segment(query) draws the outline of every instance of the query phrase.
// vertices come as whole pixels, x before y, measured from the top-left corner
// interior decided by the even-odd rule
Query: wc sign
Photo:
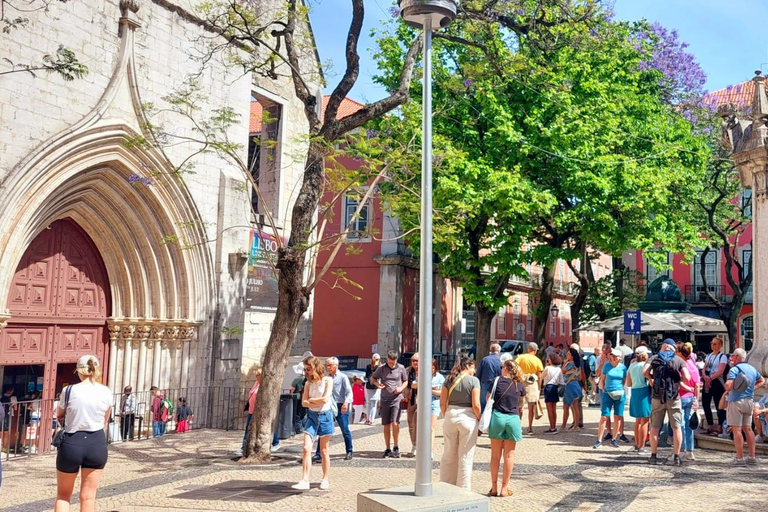
[[[624,311],[624,335],[641,335],[641,311]]]

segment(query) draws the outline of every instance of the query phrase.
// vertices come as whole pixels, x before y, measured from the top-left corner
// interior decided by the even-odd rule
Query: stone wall
[[[84,0],[68,3],[50,2],[49,10],[26,13],[30,23],[9,35],[0,35],[4,57],[15,63],[36,63],[65,43],[89,69],[87,76],[67,83],[56,73],[16,73],[0,77],[0,208],[0,217],[17,224],[17,232],[0,225],[5,233],[0,251],[0,275],[10,276],[33,235],[58,216],[72,216],[89,233],[106,259],[114,293],[122,293],[121,311],[111,321],[118,323],[168,321],[186,321],[196,329],[184,345],[159,343],[140,349],[142,341],[114,339],[113,388],[131,382],[139,390],[157,377],[152,368],[156,360],[162,361],[158,386],[197,385],[213,379],[238,382],[255,361],[260,360],[269,335],[271,314],[244,313],[245,266],[241,255],[247,251],[250,226],[250,195],[240,168],[212,153],[198,154],[200,144],[170,144],[161,151],[141,151],[128,143],[132,133],[141,133],[149,104],[158,112],[149,119],[173,137],[198,137],[190,120],[163,111],[166,96],[195,76],[199,90],[192,118],[206,120],[214,109],[230,106],[242,120],[229,130],[229,139],[244,144],[240,157],[247,161],[248,124],[251,93],[260,90],[280,99],[285,108],[280,148],[282,159],[277,230],[287,238],[290,209],[304,165],[300,158],[307,129],[302,105],[296,100],[290,80],[254,79],[214,58],[203,67],[199,59],[204,41],[216,37],[194,18],[191,2],[160,0]],[[110,177],[114,211],[129,217],[140,204],[149,209],[143,217],[125,221],[125,238],[132,232],[151,240],[145,246],[131,247],[114,242],[110,226],[77,200],[43,210],[47,195],[60,199],[73,192],[66,187],[70,177],[83,177],[95,167]],[[88,132],[88,141],[66,151],[71,161],[55,169],[68,169],[51,187],[33,190],[33,176],[55,158],[55,147]],[[109,144],[98,136],[108,131],[117,134],[98,158],[78,162],[78,151]],[[187,160],[194,164],[194,171],[175,178],[167,172]],[[162,291],[143,297],[144,309],[135,307],[136,294],[155,285]],[[125,186],[131,173],[154,180],[152,185]],[[0,304],[6,304],[8,278],[0,278]],[[30,196],[28,212],[14,198]],[[112,269],[119,269],[127,276],[120,282]],[[125,347],[131,346],[128,362]]]

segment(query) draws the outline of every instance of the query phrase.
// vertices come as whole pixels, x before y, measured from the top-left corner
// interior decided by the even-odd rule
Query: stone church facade
[[[246,300],[254,236],[287,238],[290,208],[304,162],[289,156],[300,153],[306,122],[289,80],[252,77],[213,58],[202,68],[198,56],[203,42],[220,37],[195,15],[192,2],[164,0],[85,0],[50,4],[49,11],[28,12],[28,25],[0,38],[3,56],[14,62],[36,62],[64,43],[90,70],[85,77],[65,82],[57,73],[14,73],[0,76],[0,373],[3,383],[37,389],[48,400],[73,379],[74,361],[87,352],[100,356],[107,386],[118,394],[126,384],[141,392],[154,384],[164,389],[182,389],[219,383],[235,385],[248,380],[265,347],[273,318],[269,307],[247,308]],[[223,107],[231,107],[240,120],[227,130],[228,137],[243,144],[241,158],[248,162],[249,121],[253,97],[276,109],[279,114],[270,136],[275,136],[279,167],[264,186],[266,206],[277,213],[274,229],[252,212],[252,192],[241,168],[213,153],[202,153],[192,144],[136,144],[142,137],[151,139],[147,123],[162,124],[170,132],[191,138],[195,133],[190,121],[163,112],[164,98],[194,74],[200,89],[196,104],[201,117]],[[308,341],[308,327],[303,327],[297,343],[299,351]],[[194,172],[176,173],[184,161],[194,162]]]

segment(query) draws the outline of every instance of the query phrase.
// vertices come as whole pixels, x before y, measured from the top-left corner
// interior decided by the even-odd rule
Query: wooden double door
[[[106,383],[108,363],[108,336],[106,320],[110,313],[110,301],[108,277],[101,255],[90,237],[72,219],[63,219],[53,223],[33,240],[17,267],[10,290],[7,306],[12,315],[7,327],[0,332],[0,365],[44,365],[42,399],[55,398],[57,384],[78,382],[77,376],[57,376],[57,370],[63,368],[70,369],[80,356],[87,354],[96,355],[100,361]]]

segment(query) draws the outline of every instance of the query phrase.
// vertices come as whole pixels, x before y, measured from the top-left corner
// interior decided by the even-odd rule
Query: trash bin
[[[294,433],[294,428],[293,424],[294,416],[294,400],[292,394],[284,394],[280,396],[280,400],[278,414],[277,433],[279,439],[289,439]]]

